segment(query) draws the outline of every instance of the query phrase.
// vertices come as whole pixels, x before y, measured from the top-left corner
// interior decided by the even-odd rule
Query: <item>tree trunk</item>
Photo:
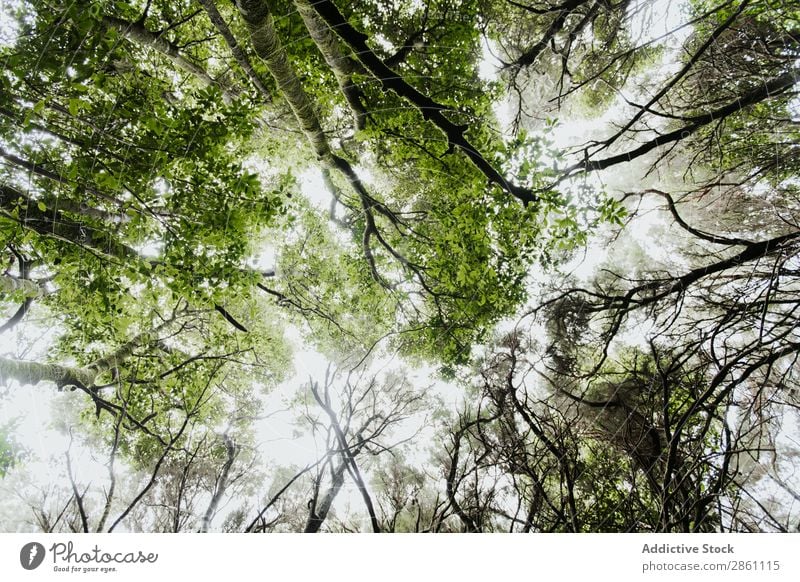
[[[332,153],[317,116],[312,103],[302,87],[289,61],[284,48],[276,33],[272,16],[265,0],[237,0],[236,4],[249,30],[253,46],[257,55],[264,60],[279,89],[285,98],[314,152],[320,160],[328,160]]]
[[[332,504],[339,492],[344,482],[344,475],[347,465],[347,461],[343,458],[339,465],[334,468],[332,472],[332,482],[322,499],[320,503],[311,507],[311,512],[307,521],[304,533],[317,533],[320,529],[326,518]]]
[[[46,237],[54,238],[95,251],[105,256],[122,260],[140,259],[139,254],[132,248],[121,243],[108,233],[71,220],[60,211],[55,209],[42,211],[34,201],[22,192],[4,184],[0,186],[0,214],[5,216],[19,223],[22,227]],[[20,208],[20,203],[24,204],[25,208]]]
[[[143,46],[150,48],[162,54],[177,67],[193,76],[205,87],[213,85],[218,87],[222,91],[224,100],[229,103],[237,96],[210,76],[206,70],[184,57],[176,46],[167,40],[164,36],[153,33],[146,29],[144,25],[138,22],[132,22],[108,15],[103,17],[103,21],[134,43]]]
[[[295,0],[294,3],[308,30],[310,35],[326,62],[333,72],[342,93],[349,105],[354,117],[354,125],[357,130],[364,129],[366,113],[361,102],[361,93],[351,79],[353,74],[364,71],[363,67],[356,61],[343,52],[338,37],[319,16],[309,0]]]
[[[220,475],[216,482],[211,501],[208,506],[201,523],[200,533],[208,533],[213,518],[217,511],[220,502],[227,488],[230,471],[238,453],[238,449],[232,439],[225,433],[223,437],[227,453],[227,458],[224,464]]]
[[[0,379],[6,381],[10,379],[18,381],[21,385],[36,385],[42,382],[49,382],[54,383],[60,388],[67,386],[75,386],[88,387],[92,385],[100,372],[95,369],[74,367],[11,359],[0,357]]]
[[[538,194],[531,189],[511,183],[504,176],[469,140],[465,134],[469,126],[454,123],[443,114],[449,108],[416,89],[400,75],[388,67],[367,44],[368,37],[353,27],[330,0],[316,0],[313,5],[315,10],[327,24],[350,48],[367,71],[374,75],[385,91],[392,91],[412,104],[420,113],[424,119],[431,122],[443,132],[451,148],[459,148],[473,164],[492,184],[496,184],[526,205],[539,200]]]
[[[132,355],[135,348],[150,343],[154,332],[160,330],[171,322],[167,321],[152,332],[137,335],[131,340],[121,345],[118,349],[104,357],[99,358],[85,367],[69,366],[28,361],[0,357],[0,380],[14,379],[23,385],[36,385],[43,382],[50,382],[55,384],[60,388],[67,386],[73,386],[87,389],[96,384],[99,376],[119,365]]]
[[[199,0],[199,2],[204,8],[211,22],[227,43],[232,54],[239,65],[250,79],[263,98],[267,101],[271,101],[270,91],[263,82],[260,75],[254,69],[247,55],[239,45],[235,37],[215,5],[215,0]]]
[[[264,60],[279,89],[288,103],[302,131],[317,157],[325,166],[342,174],[348,181],[359,196],[366,223],[366,227],[363,233],[362,246],[372,274],[375,279],[385,285],[384,281],[378,272],[371,246],[371,237],[378,234],[373,213],[373,208],[386,211],[369,194],[357,174],[345,159],[333,153],[311,102],[290,63],[274,27],[274,23],[268,7],[264,0],[237,0],[237,5],[251,34],[251,40],[257,55]],[[400,255],[378,236],[383,246],[396,257]],[[382,212],[394,221],[395,217],[387,212]]]

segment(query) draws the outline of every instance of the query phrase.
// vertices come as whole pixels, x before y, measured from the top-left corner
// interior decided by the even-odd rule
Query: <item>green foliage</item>
[[[0,425],[0,479],[5,478],[9,471],[21,462],[25,460],[27,453],[19,444],[14,437],[14,432],[18,426],[18,421],[11,421]]]
[[[285,213],[292,184],[279,174],[268,184],[243,166],[257,117],[247,97],[227,104],[217,86],[204,87],[193,78],[170,73],[162,55],[132,42],[102,18],[110,13],[136,22],[140,8],[126,3],[93,3],[91,10],[74,3],[39,6],[34,18],[26,20],[16,45],[2,47],[0,142],[6,155],[3,180],[21,194],[2,197],[2,243],[34,267],[33,276],[48,279],[52,291],[33,306],[41,312],[58,314],[57,337],[48,357],[75,361],[85,367],[133,342],[133,354],[124,353],[97,381],[109,384],[98,394],[126,414],[118,448],[133,465],[150,467],[187,415],[211,428],[225,422],[236,408],[248,418],[257,412],[257,388],[269,389],[284,377],[290,359],[281,328],[273,321],[272,307],[253,291],[263,276],[246,263],[260,248],[260,232]],[[83,429],[104,443],[119,428],[117,416],[104,412],[87,397],[78,415]],[[221,306],[249,330],[245,338],[214,310]],[[178,15],[167,5],[153,9],[169,22]],[[192,59],[204,52],[196,47]],[[179,34],[192,34],[185,26]]]
[[[630,459],[624,452],[617,451],[599,442],[595,441],[586,443],[581,459],[578,485],[579,495],[582,507],[582,527],[584,532],[630,532],[657,528],[659,513],[658,501],[643,482],[644,478],[637,475]]]
[[[163,468],[163,479],[147,501],[165,506],[187,478],[203,496],[215,488],[230,450],[219,435],[237,434],[250,446],[263,395],[291,375],[291,353],[283,332],[299,328],[304,340],[336,362],[392,352],[415,363],[432,363],[451,379],[463,379],[477,346],[484,348],[500,320],[513,317],[601,227],[624,228],[628,214],[619,197],[587,176],[591,163],[681,124],[706,148],[698,158],[723,174],[740,172],[781,190],[773,199],[795,198],[797,124],[789,90],[701,128],[701,116],[796,68],[796,9],[769,1],[757,1],[694,62],[689,60],[740,4],[713,11],[709,2],[692,1],[689,12],[698,19],[679,53],[691,70],[618,136],[586,135],[588,146],[567,153],[555,145],[559,117],[572,110],[597,115],[629,90],[631,79],[660,79],[671,41],[641,41],[631,4],[586,2],[561,10],[543,10],[490,0],[336,2],[348,23],[365,36],[369,54],[353,54],[354,34],[341,26],[340,52],[357,65],[349,74],[366,126],[353,127],[353,101],[340,90],[343,73],[330,68],[291,0],[268,2],[283,49],[256,59],[251,34],[233,3],[216,3],[237,44],[233,51],[199,3],[100,0],[89,3],[28,1],[13,15],[20,35],[0,48],[0,246],[6,258],[3,275],[42,285],[42,297],[2,296],[2,313],[51,328],[42,360],[80,367],[95,382],[64,394],[63,430],[74,429],[142,475]],[[395,529],[416,529],[423,516],[440,529],[458,529],[458,519],[497,528],[508,516],[480,521],[511,498],[538,509],[539,529],[629,531],[663,527],[655,465],[619,437],[621,427],[660,437],[671,418],[683,418],[680,455],[700,459],[721,441],[720,411],[691,408],[708,384],[709,363],[697,354],[682,361],[667,345],[650,354],[611,343],[626,320],[610,318],[612,330],[597,341],[592,315],[654,297],[665,274],[636,297],[623,295],[627,281],[608,268],[593,291],[560,299],[540,311],[550,343],[543,358],[553,367],[525,371],[554,374],[551,398],[537,399],[514,375],[512,342],[506,342],[485,386],[465,388],[463,415],[438,405],[432,416],[447,428],[434,461],[462,474],[476,495],[455,488],[442,511],[425,473],[401,455],[372,464],[371,480]],[[678,459],[671,470],[699,491],[710,488],[717,467]],[[585,389],[580,397],[615,400],[590,422],[581,404],[558,390],[566,380]],[[19,458],[5,426],[0,431],[0,475]],[[486,47],[508,61],[494,82],[481,75]],[[506,128],[494,114],[509,103],[520,105],[519,123]],[[365,64],[370,56],[382,59],[398,77],[382,78]],[[711,529],[714,520],[692,515],[693,529]],[[317,490],[336,455],[331,454],[317,472]],[[289,62],[280,75],[273,62],[284,49]],[[518,392],[524,402],[513,409],[508,397]],[[464,456],[453,460],[457,432]],[[301,100],[285,86],[302,87]],[[564,497],[567,486],[579,501]]]

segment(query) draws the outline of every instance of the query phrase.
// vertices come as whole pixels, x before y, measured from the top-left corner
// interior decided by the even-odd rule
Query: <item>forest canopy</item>
[[[800,531],[800,335],[800,209],[799,152],[800,10],[791,3],[768,0],[440,0],[429,1],[254,0],[114,1],[10,0],[0,12],[0,197],[0,528],[6,531],[385,532]]]

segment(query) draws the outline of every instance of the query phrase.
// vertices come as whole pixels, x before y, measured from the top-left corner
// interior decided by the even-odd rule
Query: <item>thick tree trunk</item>
[[[35,202],[22,192],[4,184],[0,186],[0,214],[5,216],[17,222],[23,227],[46,237],[54,238],[93,250],[105,256],[124,260],[139,259],[139,255],[135,250],[119,242],[106,232],[87,226],[69,219],[60,211],[55,209],[42,211]],[[19,210],[21,202],[26,206]]]
[[[0,216],[4,216],[19,223],[22,227],[46,237],[53,238],[92,250],[104,256],[122,261],[144,261],[153,266],[159,265],[161,260],[144,257],[133,248],[122,243],[113,235],[106,231],[83,224],[70,219],[62,212],[55,208],[42,211],[34,200],[19,190],[4,184],[0,184]],[[249,274],[254,272],[263,277],[275,277],[275,271],[270,269],[257,271],[247,268],[241,268],[241,272]],[[24,205],[20,211],[14,212],[21,204]],[[0,291],[4,290],[0,284]]]
[[[384,279],[378,273],[371,247],[371,238],[374,234],[386,250],[396,257],[401,256],[379,236],[372,209],[377,210],[394,221],[396,218],[374,199],[370,196],[359,177],[347,161],[333,153],[311,101],[305,92],[288,58],[274,27],[274,23],[268,6],[264,0],[237,0],[237,6],[251,34],[251,38],[256,54],[264,60],[279,89],[289,105],[303,133],[317,157],[325,166],[342,174],[350,183],[359,196],[366,224],[363,234],[362,246],[373,276],[378,281],[385,285]]]
[[[151,343],[152,333],[145,333],[136,336],[131,340],[121,345],[118,349],[104,357],[99,358],[85,367],[69,366],[11,359],[0,357],[0,379],[4,380],[13,379],[24,385],[36,385],[43,382],[50,382],[55,384],[60,388],[67,386],[73,386],[87,389],[95,385],[100,375],[113,369],[126,360],[132,355],[135,348]],[[158,327],[155,331],[163,329],[169,322]]]
[[[24,385],[36,385],[43,382],[50,382],[55,384],[60,388],[67,386],[77,386],[88,387],[92,385],[99,373],[96,369],[74,367],[11,359],[0,357],[0,381],[15,380]]]
[[[320,160],[326,161],[333,155],[311,101],[306,94],[289,61],[287,55],[274,27],[274,21],[265,0],[237,0],[236,4],[249,30],[253,46],[257,55],[264,60],[280,91],[286,100],[314,152]]]

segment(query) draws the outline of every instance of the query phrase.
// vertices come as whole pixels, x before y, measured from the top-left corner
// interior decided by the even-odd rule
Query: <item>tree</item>
[[[763,483],[791,498],[796,488],[780,462],[765,468],[767,454],[796,453],[778,438],[775,418],[796,414],[797,209],[796,156],[797,13],[792,7],[759,0],[686,1],[682,18],[655,32],[662,8],[658,2],[571,0],[437,0],[425,3],[315,0],[93,1],[27,0],[5,9],[13,36],[0,44],[0,243],[6,259],[0,278],[1,333],[20,340],[0,355],[0,377],[12,391],[57,389],[65,435],[106,460],[107,490],[89,487],[65,446],[63,481],[36,515],[42,529],[240,530],[501,531],[687,531],[793,529],[796,514],[777,510],[756,491]],[[275,405],[275,389],[324,452],[274,467],[255,436]],[[291,337],[334,364],[323,379],[291,378]],[[428,409],[437,421],[420,432],[431,449],[413,454],[388,437]],[[431,365],[460,398],[421,398],[410,368]],[[607,261],[587,277],[569,273],[582,251],[607,249]],[[25,459],[2,433],[2,472],[24,471]],[[655,222],[664,234],[659,255],[638,228]],[[395,375],[380,373],[381,362],[397,356],[407,368]],[[583,123],[588,129],[566,146],[563,127]],[[135,475],[136,486],[121,492],[116,472]]]
[[[308,391],[300,394],[305,410],[302,421],[314,438],[322,441],[325,454],[314,463],[299,471],[288,481],[287,486],[276,492],[247,529],[249,531],[271,531],[279,525],[280,515],[271,521],[266,518],[267,513],[299,478],[308,477],[298,484],[308,487],[306,507],[307,517],[302,531],[309,533],[320,532],[332,512],[332,507],[349,477],[365,505],[371,530],[376,533],[383,531],[373,497],[363,473],[365,463],[368,467],[381,458],[394,455],[394,449],[413,438],[398,439],[393,434],[408,418],[420,412],[425,403],[425,397],[410,385],[406,379],[397,373],[367,376],[362,362],[346,371],[333,369],[329,364],[322,383],[309,379]]]

